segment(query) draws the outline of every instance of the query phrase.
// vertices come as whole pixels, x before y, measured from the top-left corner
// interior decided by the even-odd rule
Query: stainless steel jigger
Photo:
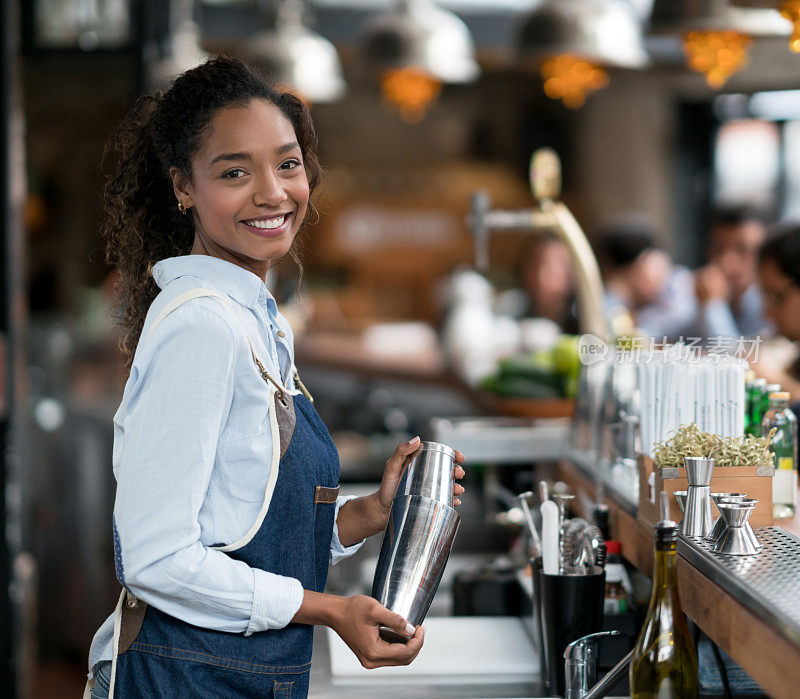
[[[727,524],[727,528],[714,546],[713,551],[722,554],[738,556],[747,556],[759,554],[758,548],[754,545],[745,528],[749,518],[758,501],[750,498],[748,501],[728,502],[723,501],[719,503],[718,507]]]
[[[695,537],[706,537],[711,530],[713,523],[711,508],[710,483],[715,462],[713,458],[691,457],[686,457],[684,461],[688,484],[686,505],[683,518],[678,530],[686,536]]]
[[[679,508],[682,514],[685,513],[685,509],[687,497],[687,491],[676,491],[672,494],[675,498]]]
[[[758,502],[758,500],[749,498],[741,494],[733,494],[733,497],[720,498],[716,504],[719,510],[719,505],[729,502],[747,504],[752,504],[753,508]],[[758,540],[749,522],[747,520],[742,527],[744,534],[756,549],[760,549],[764,547]],[[728,528],[725,518],[722,515],[718,520],[711,534],[706,539],[710,540],[715,531],[719,526],[719,534],[715,537],[714,541],[718,541]]]
[[[721,501],[739,501],[746,498],[746,494],[742,493],[711,493],[712,500],[719,510],[718,506]],[[712,541],[716,542],[722,534],[727,526],[723,517],[721,515],[716,520],[709,534],[705,537],[707,541]]]

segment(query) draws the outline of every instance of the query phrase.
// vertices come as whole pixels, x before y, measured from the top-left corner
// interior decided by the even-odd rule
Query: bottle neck
[[[651,603],[677,600],[677,558],[675,542],[657,544],[655,552],[655,560]]]

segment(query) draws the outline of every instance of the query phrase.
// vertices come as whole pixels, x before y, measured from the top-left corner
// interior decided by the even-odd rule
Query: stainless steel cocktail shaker
[[[403,474],[394,499],[383,539],[372,588],[372,596],[392,611],[401,615],[415,627],[424,620],[440,581],[461,520],[453,507],[453,483],[455,467],[455,452],[447,446],[433,442],[421,442],[419,448],[407,457]],[[405,642],[407,639],[382,626],[381,637],[390,642]]]

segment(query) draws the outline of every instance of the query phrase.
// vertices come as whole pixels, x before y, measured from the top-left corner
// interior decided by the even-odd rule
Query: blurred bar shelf
[[[440,386],[460,393],[486,415],[508,416],[535,419],[572,418],[574,411],[574,399],[549,399],[502,398],[475,389],[466,384],[450,367],[444,354],[437,348],[415,352],[380,353],[369,350],[358,333],[319,332],[315,331],[299,336],[295,343],[295,359],[300,371],[307,367],[336,370],[364,377],[370,380],[381,380],[423,383],[430,387]]]
[[[759,556],[737,561],[725,561],[711,553],[706,543],[680,537],[678,548],[678,572],[681,601],[684,611],[715,643],[732,657],[770,696],[779,699],[795,699],[800,685],[800,541],[797,518],[781,522],[784,527],[768,527],[757,530],[757,536],[766,546]],[[652,578],[653,563],[652,527],[636,517],[636,504],[626,494],[604,481],[604,500],[609,507],[612,537],[622,542],[622,555],[633,565]],[[557,477],[567,483],[575,494],[584,494],[594,500],[596,493],[597,474],[589,460],[571,459],[559,461]],[[574,500],[577,510],[582,511],[582,497]]]

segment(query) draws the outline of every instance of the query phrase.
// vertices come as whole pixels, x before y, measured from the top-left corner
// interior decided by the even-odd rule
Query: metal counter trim
[[[755,556],[739,557],[716,554],[712,552],[713,543],[700,538],[679,536],[677,548],[679,555],[727,592],[735,596],[742,605],[776,629],[794,643],[800,645],[800,537],[779,527],[772,526],[758,529],[754,532],[764,548]]]

